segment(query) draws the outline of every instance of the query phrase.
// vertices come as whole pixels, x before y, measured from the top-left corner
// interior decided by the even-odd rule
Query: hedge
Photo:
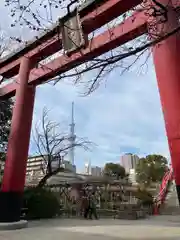
[[[30,187],[32,188],[26,188],[24,192],[23,207],[23,208],[27,208],[27,219],[34,219],[51,218],[57,215],[60,209],[60,205],[58,200],[54,193],[50,190],[48,190],[44,188],[40,188],[36,187],[34,188]]]

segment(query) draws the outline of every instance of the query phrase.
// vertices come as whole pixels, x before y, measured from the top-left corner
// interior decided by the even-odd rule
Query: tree
[[[161,182],[162,179],[164,175],[167,170],[168,165],[167,164],[167,159],[164,157],[163,156],[154,154],[155,155],[149,155],[144,158],[139,159],[139,160],[136,166],[136,178],[137,182],[142,183],[143,183],[147,186],[151,184],[152,183],[156,183]]]
[[[43,161],[42,166],[42,170],[44,174],[44,176],[40,181],[38,185],[40,187],[44,186],[49,178],[54,175],[65,170],[62,166],[62,161],[64,157],[68,154],[68,152],[71,148],[80,147],[84,148],[86,150],[90,149],[90,147],[92,144],[91,142],[82,138],[80,138],[76,137],[76,140],[73,146],[69,140],[70,140],[69,133],[64,133],[60,128],[60,124],[55,122],[51,120],[49,120],[48,114],[48,110],[44,107],[41,121],[35,125],[35,131],[33,134],[33,139],[35,143],[37,149],[37,153],[42,157]],[[53,165],[54,161],[58,161],[58,165],[54,166]]]
[[[0,27],[0,57],[2,57],[6,52],[11,50],[12,52],[12,46],[13,42],[3,30],[1,26]],[[14,45],[15,43],[17,44],[14,40]],[[1,79],[0,82],[1,84]]]
[[[8,139],[10,130],[12,114],[12,109],[13,103],[12,99],[8,99],[4,100],[0,100],[0,160],[5,159],[5,155],[7,148]],[[9,38],[7,38],[0,25],[0,57],[9,49],[10,43]],[[4,79],[1,75],[0,78],[0,85],[4,80]]]
[[[7,152],[7,146],[10,129],[11,124],[12,112],[12,105],[13,103],[11,99],[7,99],[9,100],[1,100],[0,103],[0,159],[3,159],[4,161],[6,150]]]
[[[117,180],[121,178],[121,179],[126,177],[126,173],[124,167],[119,164],[113,163],[106,163],[106,164],[104,168],[104,175],[106,175],[112,177],[116,177]]]
[[[112,72],[115,68],[119,68],[121,73],[130,69],[133,64],[137,63],[143,54],[152,46],[158,43],[172,35],[177,33],[180,29],[180,26],[167,33],[162,27],[160,34],[157,30],[157,25],[162,24],[168,21],[169,4],[165,6],[157,0],[148,1],[144,0],[141,4],[131,9],[116,20],[124,23],[125,20],[136,11],[137,12],[145,11],[145,15],[149,18],[148,21],[149,35],[144,35],[135,40],[130,44],[125,44],[103,55],[92,60],[88,60],[79,67],[74,68],[72,71],[61,74],[52,80],[55,84],[64,78],[68,79],[72,77],[74,83],[83,83],[82,78],[84,74],[90,71],[93,72],[92,79],[89,79],[89,73],[88,76],[89,81],[85,81],[85,93],[88,94],[95,90],[99,85],[102,79],[106,78],[108,74]],[[18,25],[27,27],[36,34],[40,31],[47,32],[49,29],[49,25],[55,23],[58,17],[56,9],[64,10],[68,14],[72,5],[78,7],[79,2],[83,2],[84,1],[73,0],[69,1],[49,0],[40,1],[36,0],[29,0],[25,2],[18,0],[5,0],[5,5],[11,8],[12,27],[18,26]],[[148,57],[151,55],[149,50],[144,63],[140,66],[146,65]],[[55,32],[60,32],[59,26],[56,25]],[[22,38],[16,38],[17,42],[23,42]],[[106,27],[110,33],[114,26],[110,29],[107,24]],[[103,1],[94,1],[97,5]],[[128,64],[124,59],[131,57],[128,61]],[[134,21],[134,15],[131,20]],[[93,33],[92,40],[94,37]]]
[[[10,130],[12,114],[12,109],[13,103],[12,99],[8,99],[6,100],[1,100],[0,103],[0,161],[5,161],[5,159],[7,148],[8,139]],[[0,57],[3,55],[6,50],[8,50],[9,45],[9,41],[6,37],[0,26]],[[0,167],[0,178],[2,177],[2,173],[3,174],[1,166]],[[0,84],[3,82],[4,78],[0,76]],[[0,180],[1,183],[1,178]]]
[[[140,200],[140,201],[142,204],[147,206],[148,205],[152,205],[153,203],[153,197],[151,193],[145,189],[140,189],[138,188],[136,192],[135,190],[135,197]]]
[[[7,149],[8,140],[10,129],[11,124],[12,112],[13,101],[10,99],[6,100],[1,100],[0,103],[0,184],[1,184],[3,173],[3,169],[2,167],[3,163],[1,162],[5,162],[6,153]]]

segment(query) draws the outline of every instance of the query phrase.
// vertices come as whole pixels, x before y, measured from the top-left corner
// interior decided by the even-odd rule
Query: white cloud
[[[153,153],[159,153],[168,156],[169,154],[165,131],[164,124],[157,87],[155,75],[152,63],[150,63],[147,74],[137,74],[137,69],[139,69],[137,65],[128,73],[121,76],[117,68],[110,76],[106,85],[104,84],[94,93],[90,97],[78,97],[79,89],[64,83],[60,83],[53,87],[49,85],[40,85],[37,90],[33,125],[40,117],[44,106],[52,110],[50,114],[51,119],[61,122],[68,127],[70,119],[70,112],[71,102],[75,100],[76,118],[76,135],[87,137],[98,145],[92,152],[86,153],[80,149],[76,151],[76,162],[78,166],[82,168],[82,164],[88,159],[91,159],[92,163],[102,165],[106,161],[119,161],[120,155],[125,152],[133,152],[141,155]],[[24,35],[28,38],[33,34],[29,30],[18,28],[10,29],[11,18],[6,16],[8,16],[9,10],[3,7],[1,1],[1,25],[6,26],[6,30],[9,35]]]
[[[45,85],[38,87],[36,99],[35,112],[36,120],[42,111],[43,106],[47,106],[48,108],[52,109],[50,117],[58,122],[62,122],[68,125],[70,120],[71,101],[75,101],[76,134],[79,136],[87,137],[98,145],[92,152],[85,153],[83,150],[76,150],[76,163],[81,169],[86,159],[91,159],[92,163],[102,165],[106,161],[118,161],[121,154],[125,152],[133,152],[141,155],[155,153],[159,153],[169,157],[169,154],[159,96],[156,81],[154,70],[150,60],[148,73],[139,75],[133,71],[120,76],[117,68],[108,79],[106,86],[102,85],[97,91],[90,96],[86,97],[78,97],[79,89],[69,84],[61,83],[55,86]]]

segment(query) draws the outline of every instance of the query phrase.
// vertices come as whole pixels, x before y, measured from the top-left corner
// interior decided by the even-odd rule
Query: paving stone
[[[180,216],[176,216],[173,220],[173,216],[169,217],[170,216],[160,216],[158,217],[152,217],[148,219],[135,221],[107,219],[94,220],[62,219],[47,220],[30,222],[29,222],[28,226],[30,227],[24,229],[11,231],[0,231],[0,240],[58,240],[98,240],[142,240],[180,240]]]

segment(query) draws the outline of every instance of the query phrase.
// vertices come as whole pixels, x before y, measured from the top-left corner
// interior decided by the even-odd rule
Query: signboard
[[[72,53],[73,52],[81,48],[86,45],[85,37],[83,33],[79,15],[77,13],[76,15],[71,17],[64,22],[62,26],[62,40],[63,48],[66,54]]]

